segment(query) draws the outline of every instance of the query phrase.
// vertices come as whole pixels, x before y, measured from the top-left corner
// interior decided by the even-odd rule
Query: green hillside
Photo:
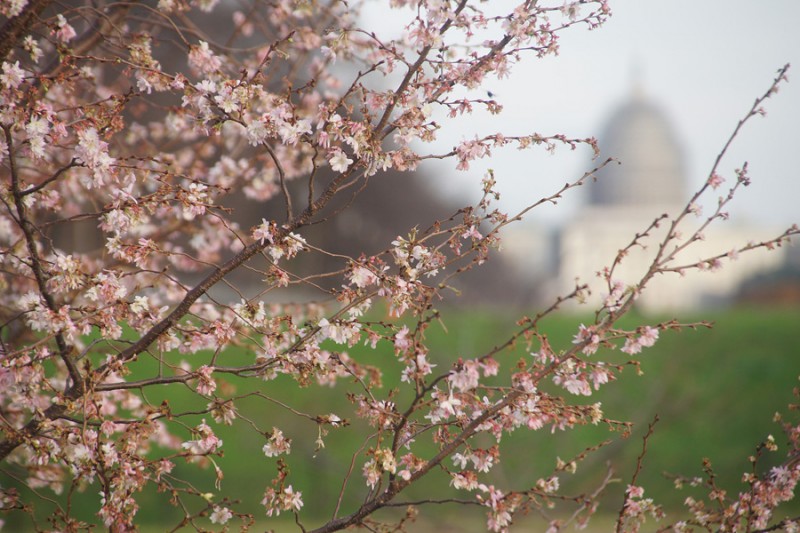
[[[502,441],[503,453],[494,474],[510,487],[521,489],[554,466],[557,457],[567,460],[587,447],[611,437],[615,442],[586,459],[573,480],[562,478],[562,486],[569,491],[587,489],[601,478],[609,461],[622,481],[613,486],[606,502],[610,511],[617,509],[641,446],[641,437],[656,413],[661,419],[649,444],[649,450],[639,482],[651,497],[671,508],[679,507],[688,492],[675,490],[661,472],[699,476],[702,458],[710,457],[722,484],[735,494],[742,473],[749,468],[745,458],[771,433],[782,444],[780,429],[771,419],[776,410],[785,412],[800,373],[800,310],[738,309],[701,317],[715,321],[714,328],[662,333],[660,341],[639,355],[643,375],[637,376],[630,366],[619,379],[584,401],[590,404],[601,400],[606,416],[635,423],[632,437],[626,440],[602,427],[592,427],[561,433],[519,431]],[[293,440],[293,452],[287,459],[293,486],[303,490],[309,526],[331,515],[344,477],[354,454],[364,443],[356,438],[365,431],[359,422],[326,436],[326,448],[315,455],[316,424],[294,416],[284,408],[254,396],[241,402],[240,411],[265,431],[278,426]],[[225,443],[226,455],[217,462],[226,471],[221,492],[243,502],[243,509],[265,518],[259,504],[266,484],[275,474],[273,461],[265,459],[261,449],[266,440],[240,419],[233,427],[214,426]],[[427,332],[432,361],[443,365],[456,358],[477,356],[512,329],[514,319],[489,313],[447,314],[443,320],[448,332],[435,323]],[[285,376],[269,382],[230,380],[239,393],[256,390],[299,411],[320,415],[332,412],[352,420],[354,407],[345,400],[343,390],[358,390],[344,382],[334,388],[315,386],[302,388]],[[168,504],[164,494],[148,493],[141,496],[140,522],[158,528],[158,524],[179,522],[182,513]],[[197,399],[183,386],[171,386],[147,391],[147,398],[153,405],[167,399],[175,413],[191,407]],[[567,346],[583,317],[560,315],[543,324],[554,345]],[[200,471],[194,466],[179,464],[174,473],[187,476],[202,491],[215,492],[213,467]],[[349,355],[361,362],[383,367],[394,358],[389,344],[374,351],[358,346]],[[365,496],[359,457],[342,509],[351,508]],[[90,521],[100,499],[94,486],[74,497],[74,505],[85,507],[84,516]],[[410,501],[429,490],[448,491],[446,478],[434,473],[426,481],[424,491],[417,487],[406,496]],[[526,354],[523,346],[499,357],[506,364]],[[145,375],[152,371],[154,362],[142,359],[135,372]],[[445,517],[448,512],[464,513],[460,508],[441,506],[435,511]],[[630,317],[630,324],[655,323],[658,319]],[[384,382],[387,388],[398,375],[388,370]],[[7,486],[15,483],[0,471],[0,484]],[[629,357],[617,352],[609,357],[621,362]],[[50,506],[43,501],[38,512],[46,514]],[[186,419],[188,424],[199,423],[201,416]],[[231,360],[250,354],[227,354]],[[11,526],[25,528],[9,516]],[[482,521],[480,508],[474,514]]]

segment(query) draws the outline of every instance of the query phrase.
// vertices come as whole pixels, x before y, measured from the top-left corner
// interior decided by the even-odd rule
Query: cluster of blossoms
[[[274,457],[283,454],[290,454],[291,440],[285,438],[283,432],[276,428],[273,428],[272,434],[268,441],[264,446],[263,449],[264,454],[268,457]]]
[[[184,442],[182,446],[189,454],[202,456],[215,452],[222,447],[223,442],[215,435],[213,429],[206,424],[205,420],[195,428],[198,438]]]
[[[619,523],[624,529],[624,531],[638,532],[646,521],[648,516],[652,517],[656,521],[663,519],[665,515],[663,511],[659,506],[655,505],[652,499],[648,498],[644,498],[644,489],[638,486],[628,485],[625,495],[625,502],[620,516]]]
[[[291,485],[281,490],[277,491],[271,487],[267,489],[261,503],[265,507],[267,516],[277,516],[286,511],[298,511],[303,507],[302,492],[294,491]]]
[[[750,468],[743,473],[741,481],[745,487],[737,494],[733,494],[718,485],[715,479],[716,475],[708,459],[704,460],[705,476],[688,479],[680,477],[675,478],[676,488],[681,489],[689,486],[696,490],[703,486],[707,491],[704,497],[688,496],[684,502],[691,518],[675,522],[672,526],[675,531],[686,532],[699,528],[738,532],[742,531],[767,530],[800,531],[800,521],[792,516],[781,519],[776,515],[780,505],[793,499],[797,485],[800,480],[800,465],[798,449],[800,442],[800,425],[785,420],[781,414],[775,414],[775,422],[780,422],[787,441],[785,460],[776,466],[764,469],[760,463],[765,452],[776,453],[780,448],[771,434],[757,448],[756,452],[749,457]],[[800,392],[795,389],[794,394],[796,400]]]
[[[638,336],[626,338],[624,345],[620,350],[631,355],[640,353],[643,347],[652,347],[655,343],[659,336],[658,330],[650,326],[644,326]]]

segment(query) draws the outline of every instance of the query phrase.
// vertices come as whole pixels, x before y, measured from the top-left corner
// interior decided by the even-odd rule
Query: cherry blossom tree
[[[551,530],[588,521],[612,475],[598,481],[596,490],[573,497],[562,493],[559,482],[586,454],[563,462],[525,488],[497,486],[490,473],[500,459],[499,440],[510,432],[564,431],[591,423],[627,430],[596,403],[582,401],[613,380],[623,366],[603,361],[603,354],[620,351],[633,356],[656,342],[662,332],[685,325],[675,320],[623,330],[618,324],[654,276],[717,267],[740,253],[779,246],[798,229],[696,262],[682,259],[708,226],[726,217],[726,205],[748,181],[747,168],[726,178],[716,171],[727,143],[704,185],[678,214],[665,215],[637,233],[602,274],[609,291],[593,322],[579,326],[570,345],[553,345],[540,327],[542,319],[587,292],[581,283],[534,316],[519,318],[516,331],[485,353],[432,360],[424,332],[441,317],[440,302],[458,300],[451,287],[457,276],[484,263],[499,245],[501,228],[594,178],[590,171],[517,214],[497,210],[494,174],[485,175],[481,201],[434,221],[419,221],[376,253],[341,255],[309,237],[312,227],[332,223],[354,198],[389,171],[414,172],[426,159],[450,159],[459,171],[504,145],[533,150],[596,148],[596,140],[533,132],[518,137],[488,132],[441,153],[432,148],[441,122],[483,108],[496,114],[502,105],[480,88],[488,78],[509,76],[519,62],[556,54],[564,32],[599,27],[611,15],[606,0],[489,2],[474,0],[392,0],[386,4],[406,23],[401,36],[390,39],[360,25],[357,0],[162,0],[149,2],[13,0],[0,4],[0,178],[0,466],[0,511],[35,514],[31,503],[40,498],[58,503],[47,528],[73,532],[93,527],[72,515],[74,491],[100,492],[95,517],[112,532],[136,529],[141,492],[162,490],[184,514],[179,525],[200,529],[239,522],[245,530],[254,521],[220,490],[210,492],[182,482],[176,465],[204,468],[220,483],[224,473],[217,459],[238,444],[219,439],[219,427],[233,424],[263,440],[263,462],[274,477],[259,487],[260,521],[290,512],[302,531],[336,531],[355,525],[374,527],[375,511],[399,505],[476,504],[485,508],[488,530],[506,531],[516,514],[563,503],[572,513],[550,523]],[[360,439],[328,521],[309,525],[301,486],[295,485],[285,459],[293,453],[293,428],[241,416],[240,402],[253,398],[279,405],[316,429],[318,455],[331,433],[359,427]],[[717,490],[708,497],[722,505],[713,512],[696,500],[682,526],[748,531],[790,525],[772,511],[794,494],[800,426],[785,423],[791,456],[781,467],[745,479],[750,489],[731,499]],[[322,387],[340,389],[350,402],[349,412],[300,412],[289,398],[269,397],[270,383],[284,376],[298,382],[294,394],[313,395]],[[636,530],[647,513],[661,513],[633,479],[626,492],[618,528]],[[647,244],[653,252],[651,267],[639,280],[618,280],[614,273],[629,249]],[[415,503],[403,495],[435,471],[446,475],[460,499],[431,494]],[[171,389],[188,390],[193,407],[180,412],[158,396]],[[730,140],[785,80],[785,67],[738,125]],[[695,205],[727,184],[715,211],[702,217]],[[356,344],[373,349],[380,365],[348,354]],[[324,270],[302,271],[304,257],[324,257]],[[242,225],[241,211],[265,213],[258,224]],[[526,346],[525,359],[507,356],[512,346]],[[155,364],[145,376],[135,366],[144,359]],[[358,503],[347,509],[344,493],[358,493]],[[244,271],[258,278],[255,284],[236,276]],[[243,393],[235,385],[255,383]]]

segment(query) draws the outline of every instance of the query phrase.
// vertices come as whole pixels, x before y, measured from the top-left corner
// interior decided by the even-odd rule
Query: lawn
[[[586,402],[602,401],[606,416],[635,423],[632,437],[625,439],[601,426],[560,433],[519,431],[502,441],[504,452],[494,474],[505,485],[519,489],[552,469],[557,457],[568,459],[590,445],[609,438],[615,442],[589,457],[579,468],[574,480],[564,478],[561,485],[569,491],[583,491],[602,476],[608,463],[612,465],[620,481],[605,500],[608,510],[617,509],[642,445],[641,438],[656,413],[661,418],[650,441],[639,483],[657,500],[670,509],[679,508],[688,492],[675,490],[663,472],[699,475],[703,457],[710,458],[724,487],[735,493],[741,474],[749,468],[745,458],[771,433],[782,444],[780,429],[771,419],[777,410],[785,412],[800,371],[800,310],[735,309],[701,316],[715,321],[715,328],[662,333],[659,343],[640,354],[642,376],[637,376],[632,367]],[[288,458],[292,485],[303,490],[305,526],[316,526],[332,513],[343,475],[362,442],[357,437],[365,428],[358,424],[331,433],[326,439],[326,448],[315,455],[316,424],[296,418],[285,409],[255,397],[242,402],[240,409],[264,431],[278,426],[293,439],[293,453]],[[283,518],[271,524],[258,509],[264,487],[274,475],[274,463],[263,457],[264,438],[241,422],[231,427],[220,427],[218,434],[225,442],[226,455],[218,461],[226,473],[221,490],[260,518],[258,531],[273,528],[281,532],[290,524]],[[471,312],[445,314],[444,327],[435,323],[427,332],[432,361],[442,365],[459,357],[473,357],[482,353],[509,332],[514,320],[494,313]],[[293,409],[314,414],[334,413],[352,420],[353,406],[344,399],[343,389],[357,390],[346,382],[334,388],[313,386],[304,389],[284,376],[271,382],[229,382],[240,392],[255,390],[288,403]],[[139,520],[148,532],[179,521],[182,513],[165,502],[164,494],[142,493]],[[447,531],[447,523],[461,531],[483,522],[482,510],[442,506],[418,530]],[[542,325],[555,346],[566,346],[584,317],[559,314]],[[155,405],[167,399],[175,412],[191,407],[196,400],[183,386],[170,387],[149,391],[147,400]],[[179,464],[177,470],[204,491],[215,492],[213,470]],[[390,345],[376,352],[357,347],[349,354],[358,361],[386,368],[393,357]],[[423,487],[408,492],[407,499],[421,497],[428,489],[444,494],[449,490],[446,476],[433,472]],[[364,494],[359,460],[342,509],[352,509]],[[90,521],[100,499],[94,486],[75,500]],[[507,363],[526,355],[523,345],[499,357]],[[145,374],[153,370],[153,361],[142,359],[135,372]],[[26,526],[8,518],[13,531],[24,531]],[[397,374],[390,369],[385,380],[387,388]],[[243,353],[226,355],[233,360],[251,356]],[[0,486],[13,484],[0,472]],[[629,317],[630,324],[642,324],[642,317]],[[43,501],[39,512],[48,513],[49,506]],[[628,357],[617,352],[615,360],[624,361]]]

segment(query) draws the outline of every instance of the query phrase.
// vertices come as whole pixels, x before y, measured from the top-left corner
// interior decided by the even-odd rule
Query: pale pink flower
[[[291,450],[291,440],[284,437],[283,432],[277,428],[273,427],[272,435],[270,437],[268,441],[262,448],[263,453],[268,457],[275,457],[281,454],[289,454]]]
[[[410,348],[412,343],[413,339],[408,337],[410,332],[407,326],[403,326],[395,335],[394,344],[396,353],[404,352]]]
[[[236,418],[236,412],[232,401],[216,401],[208,404],[207,406],[215,422],[227,425],[231,425]]]
[[[55,259],[52,273],[52,277],[48,280],[48,284],[52,290],[58,293],[72,291],[82,286],[85,282],[82,270],[83,266],[79,259],[72,255],[66,255],[58,254]]]
[[[218,4],[219,0],[193,0],[192,3],[198,6],[200,10],[207,13],[213,11],[214,7]]]
[[[709,185],[714,189],[716,189],[726,180],[714,172],[711,175],[708,179],[708,185]]]
[[[93,170],[94,180],[93,185],[101,185],[105,184],[105,176],[110,170],[111,165],[117,161],[108,154],[108,143],[101,140],[96,129],[93,126],[79,131],[78,134],[79,143],[75,150],[77,159],[88,167]]]
[[[462,235],[462,238],[466,239],[479,240],[483,238],[481,234],[477,229],[475,225],[471,225]]]
[[[547,494],[551,494],[558,490],[560,485],[559,478],[556,476],[552,476],[547,479],[539,479],[536,484],[537,489],[542,491]]]
[[[382,473],[375,459],[371,459],[365,463],[362,468],[362,473],[366,480],[367,485],[374,489],[381,477]]]
[[[628,354],[633,355],[641,352],[642,346],[638,339],[631,337],[627,337],[621,351]]]
[[[102,303],[111,303],[126,297],[127,291],[120,281],[116,273],[111,271],[97,273],[92,280],[93,285],[86,291],[86,295],[90,300]]]
[[[563,381],[563,385],[566,390],[572,394],[577,395],[591,396],[591,389],[589,384],[583,379],[576,376],[572,376]]]
[[[100,431],[106,436],[110,436],[117,431],[117,425],[110,420],[104,420],[100,427]]]
[[[491,512],[487,521],[488,530],[500,533],[501,532],[507,531],[507,526],[511,525],[512,517],[508,511],[503,510],[501,511]]]
[[[587,342],[582,351],[585,355],[590,355],[596,352],[599,347],[600,337],[595,331],[595,326],[586,326],[582,324],[579,327],[579,332],[573,337],[573,344],[579,344]]]
[[[76,33],[73,27],[68,23],[66,19],[62,14],[58,14],[56,18],[56,25],[58,29],[54,32],[57,39],[63,43],[65,43],[69,41],[75,37]]]
[[[0,84],[6,88],[15,89],[21,84],[24,78],[24,72],[19,65],[19,61],[16,61],[12,64],[7,62],[3,62],[2,67],[2,74],[0,74]]]
[[[642,334],[639,339],[640,344],[645,347],[649,347],[653,346],[658,339],[659,335],[659,330],[650,326],[644,326]]]
[[[455,416],[461,413],[460,406],[462,402],[458,399],[453,396],[452,392],[447,396],[442,398],[439,403],[439,408],[444,412],[446,416]]]
[[[324,58],[332,63],[335,63],[336,59],[336,52],[328,46],[323,46],[319,49]]]
[[[618,279],[611,282],[611,291],[605,299],[604,301],[604,305],[609,311],[613,312],[619,309],[622,303],[624,294],[624,283]]]
[[[198,381],[196,389],[198,393],[206,396],[211,394],[215,391],[217,386],[215,381],[212,377],[214,369],[206,365],[204,365],[196,370]]]
[[[465,472],[453,473],[451,475],[451,479],[450,483],[454,488],[464,490],[473,490],[477,488],[478,484],[476,473],[469,471],[463,471]]]
[[[307,243],[305,239],[301,236],[297,234],[293,233],[289,233],[286,237],[285,244],[285,249],[286,257],[289,259],[293,258],[297,253],[305,249]]]
[[[23,45],[24,49],[30,54],[31,59],[34,63],[38,63],[39,59],[43,56],[43,52],[38,43],[33,37],[32,35],[29,35],[24,38]]]
[[[209,94],[216,92],[216,84],[214,81],[205,79],[207,80],[203,80],[196,85],[196,88],[200,93]]]
[[[469,170],[469,161],[487,156],[490,152],[488,147],[480,141],[476,139],[477,140],[466,141],[462,142],[456,149],[456,153],[459,160],[457,167],[458,170]]]
[[[23,9],[27,6],[29,0],[8,0],[2,3],[5,5],[0,6],[0,13],[4,14],[8,19],[15,17],[21,13]]]
[[[322,339],[330,339],[339,344],[347,343],[347,338],[345,328],[340,324],[330,323],[327,318],[324,318],[319,321],[318,325]]]
[[[204,455],[213,452],[222,447],[223,443],[213,432],[213,430],[203,421],[195,428],[198,438],[196,439],[187,441],[182,443],[182,448],[186,449],[190,454],[197,455]]]
[[[417,352],[415,359],[417,374],[421,377],[431,374],[433,370],[437,365],[431,364],[427,359],[427,354],[423,352]]]
[[[256,119],[248,123],[246,129],[246,134],[250,145],[255,146],[264,142],[269,136],[269,132],[264,121],[260,119]]]
[[[566,16],[573,21],[577,19],[580,15],[580,2],[575,1],[571,2],[566,2],[566,0],[561,9],[562,13]]]
[[[330,137],[327,131],[319,131],[318,134],[318,143],[320,147],[325,148],[329,148],[330,146]]]
[[[590,373],[590,377],[595,390],[599,390],[600,386],[609,383],[609,374],[604,368],[595,367]]]
[[[494,461],[494,456],[490,453],[485,451],[479,450],[472,454],[470,458],[472,462],[475,469],[479,472],[487,473],[493,467]]]
[[[329,159],[332,171],[333,170],[336,172],[345,172],[353,162],[353,160],[347,157],[347,156],[344,152],[340,150],[336,150],[333,155]]]
[[[483,359],[479,364],[483,373],[485,377],[493,376],[497,375],[500,367],[499,363],[493,358]]]
[[[113,443],[109,442],[105,442],[100,448],[100,454],[102,458],[103,464],[107,468],[109,468],[115,464],[119,463],[119,455]]]
[[[369,269],[363,266],[357,266],[352,269],[352,271],[350,275],[351,283],[355,285],[359,288],[364,288],[369,285],[377,283],[378,277]]]
[[[204,214],[206,210],[206,203],[209,201],[208,190],[207,186],[201,183],[194,182],[189,184],[188,190],[183,198],[183,218],[186,220],[193,220],[196,216]]]
[[[641,487],[633,485],[628,485],[626,491],[630,498],[641,498],[644,493],[644,489]]]
[[[228,522],[233,515],[229,509],[225,507],[221,507],[215,506],[213,511],[209,518],[212,523],[217,524],[224,524]]]
[[[229,84],[223,84],[219,90],[218,94],[214,96],[214,100],[221,109],[226,113],[230,114],[238,111],[243,99],[246,95],[241,89],[240,87],[235,87]]]
[[[375,459],[382,472],[395,473],[397,468],[396,460],[394,455],[391,450],[385,448],[381,448],[375,451]]]
[[[286,510],[291,510],[298,511],[302,508],[303,504],[302,497],[302,493],[298,491],[296,493],[293,489],[291,485],[290,485],[284,489],[283,494],[283,500]]]
[[[194,68],[205,74],[210,74],[215,72],[220,69],[222,63],[220,58],[215,55],[210,49],[207,41],[200,41],[199,44],[191,47],[188,55],[189,65]]]
[[[469,454],[463,454],[460,452],[455,452],[451,457],[453,463],[461,468],[465,468],[469,461]]]
[[[290,146],[297,144],[301,136],[311,133],[311,122],[305,118],[294,122],[280,121],[278,125],[278,133],[286,144]]]
[[[300,491],[295,492],[290,484],[280,492],[276,492],[274,488],[269,488],[265,491],[265,495],[261,502],[266,509],[267,516],[279,515],[283,511],[298,511],[303,507],[302,494]]]
[[[262,219],[262,223],[258,226],[253,229],[252,235],[253,239],[259,241],[262,245],[266,242],[273,243],[273,236],[272,225],[263,218]]]
[[[452,372],[448,378],[448,380],[452,386],[462,393],[473,389],[478,386],[480,377],[478,364],[474,361],[468,361],[463,364],[461,369],[456,372]]]

